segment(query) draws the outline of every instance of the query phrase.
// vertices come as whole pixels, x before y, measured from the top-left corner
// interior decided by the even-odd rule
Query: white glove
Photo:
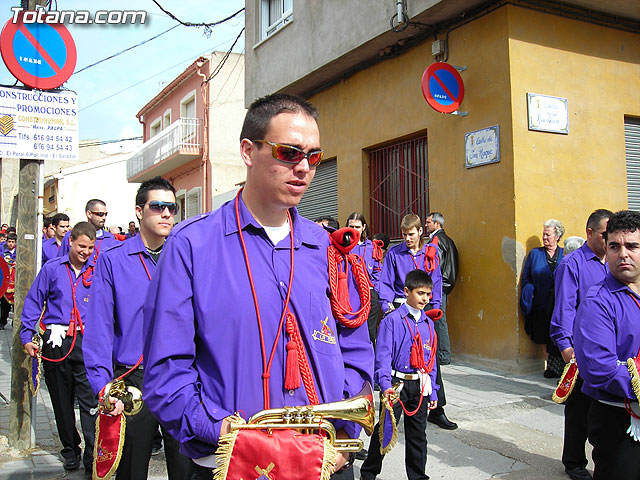
[[[640,442],[640,419],[635,417],[631,415],[631,423],[629,428],[627,432],[635,441]],[[640,416],[640,405],[634,402],[629,405],[631,409],[636,416]]]
[[[420,371],[418,371],[418,373],[420,381],[420,386],[422,393],[423,391],[423,396],[428,397],[431,395],[432,391],[431,379],[428,373],[424,373]]]
[[[68,328],[67,326],[54,324],[55,325],[49,325],[48,328],[50,331],[50,335],[48,341],[47,339],[47,344],[51,344],[52,348],[58,347],[62,346],[63,339],[66,337],[66,333]]]

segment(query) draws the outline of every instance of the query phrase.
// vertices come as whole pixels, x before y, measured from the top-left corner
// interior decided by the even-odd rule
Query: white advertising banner
[[[49,160],[60,159],[78,160],[78,133],[78,114],[77,95],[70,92],[61,93],[0,87],[0,157]]]

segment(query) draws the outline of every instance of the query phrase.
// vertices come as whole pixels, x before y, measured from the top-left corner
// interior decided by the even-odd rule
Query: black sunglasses
[[[95,212],[91,211],[90,213],[91,213],[100,217],[106,217],[108,214],[108,212]]]
[[[176,215],[178,212],[178,207],[177,203],[173,202],[152,201],[147,204],[150,210],[154,213],[161,214],[166,207],[171,215]],[[137,206],[144,208],[145,204],[141,204]]]

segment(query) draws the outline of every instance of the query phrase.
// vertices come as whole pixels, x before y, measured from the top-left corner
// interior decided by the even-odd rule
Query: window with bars
[[[381,148],[369,151],[370,199],[370,217],[369,222],[373,233],[386,233],[392,240],[401,238],[400,224],[403,217],[410,213],[415,213],[424,221],[429,211],[428,186],[427,135],[405,141],[403,141]]]

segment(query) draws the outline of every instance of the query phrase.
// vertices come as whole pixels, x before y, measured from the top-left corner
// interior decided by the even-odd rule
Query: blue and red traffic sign
[[[442,62],[438,62],[429,66],[425,71],[423,75],[421,84],[424,97],[428,104],[437,111],[443,113],[452,113],[458,109],[464,97],[464,87],[462,79],[456,69],[447,63]]]
[[[69,31],[64,25],[57,23],[22,23],[24,11],[19,14],[16,23],[11,19],[6,23],[0,36],[0,52],[5,63],[10,72],[19,80],[31,88],[46,90],[56,88],[63,84],[71,75],[75,68],[77,56],[75,44]]]

